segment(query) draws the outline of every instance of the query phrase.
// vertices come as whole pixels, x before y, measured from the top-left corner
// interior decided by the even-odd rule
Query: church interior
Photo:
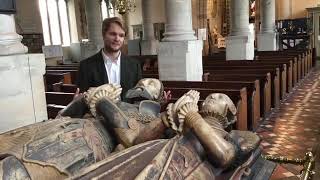
[[[320,59],[320,0],[133,0],[0,0],[0,175],[0,179],[65,179],[228,179],[315,180],[320,178],[320,118],[320,68],[318,64]],[[161,90],[172,93],[168,102],[162,103],[158,114],[165,112],[171,127],[177,135],[166,141],[162,140],[146,141],[144,137],[133,142],[137,144],[124,143],[124,150],[119,150],[117,146],[107,153],[102,152],[99,148],[108,146],[108,141],[97,138],[100,134],[91,129],[97,121],[78,121],[87,116],[61,117],[61,112],[75,114],[79,113],[73,107],[79,74],[79,65],[81,61],[99,52],[105,46],[101,28],[104,18],[119,17],[124,23],[126,36],[120,53],[133,58],[141,64],[142,78],[152,78],[162,80]],[[224,115],[219,114],[212,117],[227,120],[228,128],[221,133],[217,130],[207,131],[207,124],[200,126],[200,122],[208,122],[203,112],[207,97],[214,97],[211,93],[220,94],[218,100],[224,102]],[[230,167],[224,169],[207,159],[202,155],[213,153],[216,159],[229,157],[227,153],[220,150],[228,145],[225,141],[236,145],[235,159]],[[198,123],[193,122],[193,117],[178,113],[189,108],[177,110],[186,97],[193,97],[192,101],[199,109]],[[132,130],[128,136],[134,136],[135,130],[148,125],[155,133],[160,126],[151,126],[149,121],[139,126],[129,112],[128,128]],[[204,153],[196,150],[190,151],[197,145],[191,145],[177,136],[200,141],[204,148]],[[69,140],[84,134],[95,136],[94,140],[84,138],[89,150],[83,150],[84,145],[79,145],[80,140]],[[19,162],[15,167],[26,174],[14,175],[7,164],[15,163],[9,156],[14,156]],[[94,100],[97,88],[84,95],[84,101],[88,103]],[[94,102],[95,109],[90,113],[112,108],[99,102]],[[69,159],[60,154],[50,159],[55,150],[73,152]],[[124,106],[108,111],[116,121],[124,113],[112,114]],[[259,139],[250,155],[246,154],[255,136]],[[116,128],[111,131],[117,137],[127,133]],[[72,158],[73,165],[57,160],[61,156],[68,160]],[[89,155],[84,160],[79,157],[90,151],[93,155],[93,161]],[[192,130],[181,130],[182,122]],[[236,163],[240,157],[246,157],[243,164]],[[58,133],[54,131],[54,127],[66,129]],[[230,122],[230,113],[235,117],[235,122]],[[95,119],[110,117],[106,113]],[[82,131],[74,129],[81,127],[72,123],[88,129]],[[112,99],[113,93],[107,93],[108,98]],[[250,133],[243,135],[238,131],[245,131]],[[211,133],[212,141],[206,139]],[[150,131],[145,131],[145,136],[149,135]],[[40,167],[43,173],[36,172]],[[224,133],[222,140],[217,140]],[[138,152],[145,152],[144,157]],[[238,140],[231,140],[234,136]],[[158,120],[163,118],[159,115]]]

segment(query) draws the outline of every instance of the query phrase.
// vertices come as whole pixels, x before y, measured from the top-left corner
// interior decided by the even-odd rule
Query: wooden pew
[[[316,65],[317,60],[316,62],[317,59],[316,48],[313,48],[312,51],[312,61],[311,66],[313,67],[317,66]]]
[[[55,92],[45,92],[46,96],[47,105],[48,104],[63,105],[65,106],[69,104],[73,99],[74,97],[74,93]]]
[[[205,98],[206,97],[210,94],[216,92],[224,93],[232,97],[229,97],[234,99],[237,97],[238,98],[242,97],[241,102],[236,101],[235,104],[238,105],[238,112],[239,110],[237,128],[243,129],[247,129],[247,124],[244,126],[243,122],[248,123],[247,121],[248,117],[247,112],[247,92],[246,88],[239,88],[239,90],[234,90],[230,89],[226,90],[222,89],[210,89],[210,91],[206,89],[194,89],[199,91],[201,94],[201,98]],[[53,105],[61,105],[65,106],[72,101],[74,94],[75,93],[55,92],[46,92],[47,104],[50,105],[50,109],[55,109]],[[182,89],[180,88],[176,88],[172,87],[174,88],[170,88],[173,95],[173,99],[181,97],[184,93],[183,94],[179,94],[180,91],[176,91],[176,89]],[[71,84],[70,88],[75,88],[76,86]],[[188,89],[183,89],[186,93]],[[65,86],[60,84],[60,88],[61,87]],[[168,91],[168,88],[164,88],[167,89]]]
[[[283,59],[292,58],[290,59],[296,58],[296,62],[299,53],[291,54],[290,57],[286,54],[278,51],[274,51],[270,52],[267,51],[266,53],[262,52],[256,52],[256,59],[266,59],[273,60],[275,63],[279,58]],[[208,62],[217,61],[217,60],[217,56],[206,56],[204,57],[203,58],[203,62]],[[287,64],[288,73],[290,70],[291,65]],[[221,56],[221,54],[218,58],[222,58],[225,62],[225,56]],[[291,84],[294,85],[297,81],[297,76],[295,76],[295,82]],[[299,63],[299,65],[300,69],[299,74],[301,74],[301,63]],[[288,93],[292,86],[289,86],[288,91]],[[287,80],[288,82],[292,82],[293,81]],[[290,78],[291,74],[287,77]],[[296,64],[291,63],[294,65]],[[294,70],[294,69],[295,68],[291,69]],[[293,73],[295,73],[294,71]]]
[[[271,101],[272,107],[277,108],[279,107],[280,103],[280,81],[279,68],[275,68],[277,69],[259,69],[259,71],[255,70],[246,69],[238,70],[220,70],[222,69],[216,70],[212,70],[214,69],[204,71],[204,72],[209,73],[211,74],[209,75],[217,75],[221,74],[225,75],[227,74],[231,74],[235,76],[245,74],[258,74],[267,75],[267,73],[270,73],[272,82],[271,85],[271,94],[272,98]]]
[[[278,58],[282,57],[287,58],[297,58],[297,67],[298,75],[297,80],[303,78],[305,69],[304,68],[305,63],[305,59],[301,53],[286,53],[280,54],[280,56],[271,52],[262,52],[264,53],[259,53],[256,57],[256,59],[270,58],[270,57],[274,58]]]
[[[163,84],[165,88],[184,88],[182,87],[193,89],[193,88],[212,89],[240,89],[244,87],[246,87],[247,91],[247,102],[248,108],[247,106],[248,123],[247,127],[251,130],[256,128],[260,119],[260,87],[259,80],[254,80],[256,81],[210,81],[206,82],[188,81],[189,82],[183,81],[162,81]]]
[[[282,88],[287,90],[286,91],[281,93],[283,94],[286,92],[290,92],[293,86],[293,78],[292,80],[293,75],[296,71],[293,72],[294,65],[292,60],[286,60],[288,59],[282,60],[276,59],[272,61],[248,60],[240,60],[242,61],[236,60],[232,60],[228,61],[222,60],[209,60],[203,61],[203,65],[206,66],[226,65],[224,64],[232,65],[251,66],[255,66],[259,65],[266,66],[277,66],[280,68],[281,72],[282,82],[286,81],[286,87],[284,87]],[[283,71],[287,71],[287,74],[285,75]],[[284,75],[285,76],[287,76],[286,80],[285,78]],[[283,86],[285,85],[284,83]]]
[[[65,108],[66,106],[59,105],[49,104],[48,103],[47,108],[48,118],[50,119],[54,119],[57,115],[59,111]]]
[[[46,66],[46,70],[78,70],[79,68],[80,67],[74,66]]]
[[[144,73],[143,71],[142,76],[144,78],[152,78],[159,79],[159,74],[158,73],[154,74]]]
[[[267,75],[255,74],[251,74],[247,75],[243,74],[242,75],[234,74],[217,74],[213,75],[209,74],[207,80],[210,81],[222,81],[226,82],[233,81],[252,81],[259,80],[260,86],[259,84],[260,90],[260,117],[265,117],[269,115],[271,111],[271,76],[269,72]]]
[[[251,70],[255,71],[260,72],[260,70],[269,70],[271,74],[277,73],[276,71],[281,68],[279,80],[279,87],[280,99],[284,99],[285,96],[287,91],[287,73],[286,64],[274,65],[251,65],[247,64],[239,65],[233,65],[236,64],[231,62],[229,63],[218,63],[214,65],[210,66],[207,66],[203,67],[205,72],[207,71],[223,69],[224,70]]]
[[[52,91],[52,86],[54,83],[58,83],[61,82],[66,84],[70,84],[71,82],[71,74],[68,72],[64,72],[62,73],[47,73],[44,75],[45,85],[46,91]]]
[[[58,69],[60,70],[46,70],[46,73],[63,73],[70,72],[71,76],[71,80],[72,84],[76,84],[77,79],[78,75],[78,70],[65,70],[67,69],[62,70]]]
[[[48,118],[55,118],[57,114],[60,110],[64,108],[73,100],[74,94],[74,93],[55,92],[45,92],[46,97],[47,107]]]
[[[293,53],[300,54],[304,59],[304,70],[305,74],[303,75],[305,75],[309,72],[312,67],[312,49],[297,49],[293,50],[287,50],[283,51],[286,52],[288,54],[295,54]]]
[[[206,89],[192,88],[197,91],[200,92],[200,99],[203,100],[209,95],[212,93],[223,93],[229,96],[236,106],[238,110],[236,126],[236,129],[241,130],[247,130],[247,95],[246,88],[242,88],[238,90],[231,90],[225,89],[227,90],[217,89],[219,90],[213,89]],[[177,99],[186,93],[191,89],[188,88],[165,88],[166,91],[170,90],[172,94],[172,99],[170,102],[174,103]]]
[[[53,91],[56,92],[74,93],[76,92],[77,86],[78,85],[72,84],[56,83],[54,84],[53,85]]]
[[[272,62],[278,61],[284,63],[286,61],[293,65],[292,66],[292,82],[293,86],[297,83],[300,78],[299,79],[301,72],[301,62],[300,64],[297,57],[286,57],[288,58],[280,57],[276,57],[260,56],[258,60]]]
[[[203,81],[252,81],[259,80],[260,84],[260,117],[266,117],[270,114],[271,110],[271,104],[272,98],[271,93],[272,95],[271,87],[273,83],[270,73],[264,74],[214,74],[207,73],[203,75],[205,76],[204,77]],[[159,74],[142,74],[144,79],[145,78],[159,78]]]

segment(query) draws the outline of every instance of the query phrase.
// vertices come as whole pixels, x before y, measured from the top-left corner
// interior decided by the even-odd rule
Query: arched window
[[[102,0],[101,5],[102,18],[104,19],[109,17],[113,17],[115,16],[115,12],[112,4],[109,0]]]
[[[44,41],[45,45],[58,45],[69,46],[70,44],[70,36],[69,25],[68,16],[67,5],[65,0],[39,0],[39,5],[40,11],[43,30]]]

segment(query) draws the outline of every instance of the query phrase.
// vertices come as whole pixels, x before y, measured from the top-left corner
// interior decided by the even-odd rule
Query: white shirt
[[[102,54],[104,62],[108,77],[108,80],[110,84],[120,84],[120,63],[121,51],[119,54],[116,60],[115,61],[110,58],[105,54],[103,50],[102,49]]]

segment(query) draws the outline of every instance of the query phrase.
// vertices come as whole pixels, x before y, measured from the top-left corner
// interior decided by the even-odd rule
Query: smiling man
[[[124,98],[125,93],[130,89],[134,87],[141,78],[141,67],[139,62],[126,56],[122,54],[120,50],[124,43],[125,33],[125,29],[121,19],[117,17],[108,18],[103,21],[102,28],[102,34],[104,42],[104,48],[99,51],[98,53],[80,62],[78,81],[77,84],[81,92],[83,92],[89,89],[89,87],[96,87],[105,84],[109,83],[116,84],[120,84],[122,88],[122,93],[121,97],[126,101]]]

